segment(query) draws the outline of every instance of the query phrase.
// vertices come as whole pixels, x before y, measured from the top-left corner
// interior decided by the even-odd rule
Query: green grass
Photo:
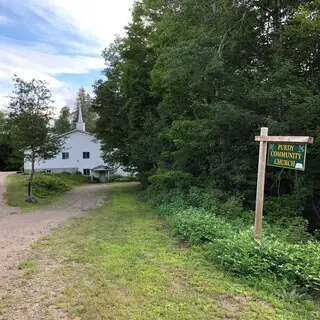
[[[29,279],[32,278],[36,271],[36,264],[28,259],[29,260],[22,261],[24,262],[19,263],[18,268],[18,270],[23,270],[25,271],[23,276],[25,279]]]
[[[26,260],[22,262],[18,265],[18,270],[34,269],[35,267],[35,263],[29,260]]]
[[[109,202],[104,206],[94,210],[88,216],[74,219],[35,245],[34,257],[41,257],[41,266],[45,260],[51,266],[56,264],[57,268],[50,268],[49,272],[42,267],[49,284],[61,282],[62,288],[55,288],[59,293],[55,301],[56,307],[66,310],[71,318],[90,319],[124,319],[149,320],[168,319],[172,320],[187,319],[309,319],[320,319],[316,306],[312,301],[284,300],[278,298],[270,292],[254,290],[239,280],[228,275],[207,262],[202,252],[181,243],[171,233],[165,221],[161,218],[149,207],[137,199],[135,184],[111,184],[109,190]]]
[[[52,204],[58,200],[62,193],[52,193],[48,194],[40,199],[38,198],[39,202],[36,204],[31,204],[24,201],[27,197],[27,184],[29,180],[29,175],[23,174],[14,174],[10,175],[6,178],[7,187],[7,191],[5,197],[9,206],[18,207],[25,211],[40,209]],[[72,188],[78,186],[82,184],[88,183],[88,177],[81,175],[55,174],[52,175],[60,178]]]

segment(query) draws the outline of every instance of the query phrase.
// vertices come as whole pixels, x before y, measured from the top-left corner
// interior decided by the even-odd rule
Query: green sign
[[[269,143],[269,147],[268,160],[267,162],[268,166],[272,166],[290,169],[298,170],[303,171],[305,170],[306,154],[307,145],[305,144],[281,143]]]

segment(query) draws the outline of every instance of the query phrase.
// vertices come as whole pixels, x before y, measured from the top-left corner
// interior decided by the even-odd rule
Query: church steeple
[[[78,120],[76,124],[76,129],[83,131],[85,131],[85,123],[83,122],[82,111],[81,105],[79,105],[79,109]]]

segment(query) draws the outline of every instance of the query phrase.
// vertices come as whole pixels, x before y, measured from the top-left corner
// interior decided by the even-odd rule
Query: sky
[[[12,90],[12,79],[14,74],[26,80],[37,79],[46,80],[53,95],[57,112],[66,104],[73,109],[75,95],[79,88],[83,87],[91,94],[94,81],[103,77],[101,73],[104,67],[104,62],[101,56],[102,50],[115,39],[115,34],[124,35],[124,28],[130,20],[130,9],[133,4],[133,0],[0,0],[0,110],[5,108],[8,104],[8,96]]]

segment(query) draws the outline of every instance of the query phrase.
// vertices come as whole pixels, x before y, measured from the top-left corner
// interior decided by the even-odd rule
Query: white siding
[[[54,159],[48,160],[35,164],[35,170],[39,171],[52,170],[52,172],[63,171],[74,171],[75,168],[83,174],[83,169],[91,169],[100,165],[105,165],[104,161],[101,158],[100,143],[95,140],[94,136],[88,134],[84,132],[76,131],[65,136],[66,138],[65,144],[60,152]],[[31,162],[25,161],[24,166],[25,170],[31,170]],[[62,152],[69,152],[69,159],[63,160],[62,157]],[[90,159],[83,159],[83,152],[90,152]],[[121,175],[130,175],[125,173],[121,170]]]

